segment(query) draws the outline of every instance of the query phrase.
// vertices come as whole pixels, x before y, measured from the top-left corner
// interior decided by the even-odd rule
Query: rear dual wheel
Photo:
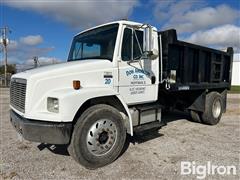
[[[196,122],[201,122],[210,125],[215,125],[220,121],[223,111],[223,100],[221,95],[217,92],[211,92],[206,95],[206,101],[205,110],[204,112],[200,112],[192,110],[190,112],[192,119]]]

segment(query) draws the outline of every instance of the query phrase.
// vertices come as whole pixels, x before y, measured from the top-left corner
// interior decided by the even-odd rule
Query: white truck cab
[[[161,117],[161,112],[162,104],[159,103],[159,84],[166,82],[166,88],[171,80],[167,78],[163,79],[162,50],[161,34],[158,33],[156,28],[149,25],[128,21],[122,20],[101,25],[84,31],[78,34],[74,37],[67,62],[49,66],[41,67],[16,74],[12,76],[11,81],[10,93],[11,121],[13,125],[22,135],[26,140],[55,144],[69,144],[69,152],[76,161],[88,168],[97,168],[112,162],[120,153],[123,147],[127,133],[133,135],[135,131],[152,128],[159,128],[162,126]]]

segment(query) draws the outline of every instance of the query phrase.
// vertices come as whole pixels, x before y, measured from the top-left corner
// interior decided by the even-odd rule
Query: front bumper
[[[65,123],[57,122],[50,122],[35,120],[27,119],[19,115],[15,112],[12,110],[10,110],[10,120],[12,124],[18,132],[22,135],[24,139],[31,141],[38,142],[53,144],[67,144],[69,143],[72,131],[72,123],[68,123],[64,122]]]

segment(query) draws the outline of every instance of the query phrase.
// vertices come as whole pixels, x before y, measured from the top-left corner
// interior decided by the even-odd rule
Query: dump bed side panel
[[[231,70],[233,54],[233,48],[228,48],[227,52],[217,50],[181,41],[177,40],[176,30],[175,29],[159,32],[159,35],[161,35],[162,43],[162,47],[163,79],[167,79],[170,83],[170,87],[169,91],[185,90],[189,90],[218,88],[229,89],[231,84]]]

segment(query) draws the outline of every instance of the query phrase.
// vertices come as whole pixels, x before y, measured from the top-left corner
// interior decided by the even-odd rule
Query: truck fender
[[[102,98],[111,96],[115,96],[119,101],[124,109],[126,113],[126,116],[124,112],[120,112],[123,117],[124,120],[126,125],[127,131],[130,135],[133,135],[133,133],[132,118],[129,109],[127,105],[123,99],[120,94],[112,89],[108,88],[84,88],[77,91],[73,91],[70,93],[64,93],[64,97],[62,96],[63,99],[66,104],[66,107],[71,107],[73,108],[64,109],[65,113],[63,114],[66,114],[68,112],[74,111],[74,115],[76,116],[78,111],[84,104],[86,102],[92,99],[97,98]],[[74,119],[73,117],[72,120]]]
[[[125,118],[128,123],[127,125],[128,127],[127,126],[127,131],[132,137],[133,135],[133,130],[132,119],[129,109],[127,105],[124,101],[120,95],[119,93],[117,96],[116,94],[116,96],[122,104],[124,108],[127,113],[128,117]]]

